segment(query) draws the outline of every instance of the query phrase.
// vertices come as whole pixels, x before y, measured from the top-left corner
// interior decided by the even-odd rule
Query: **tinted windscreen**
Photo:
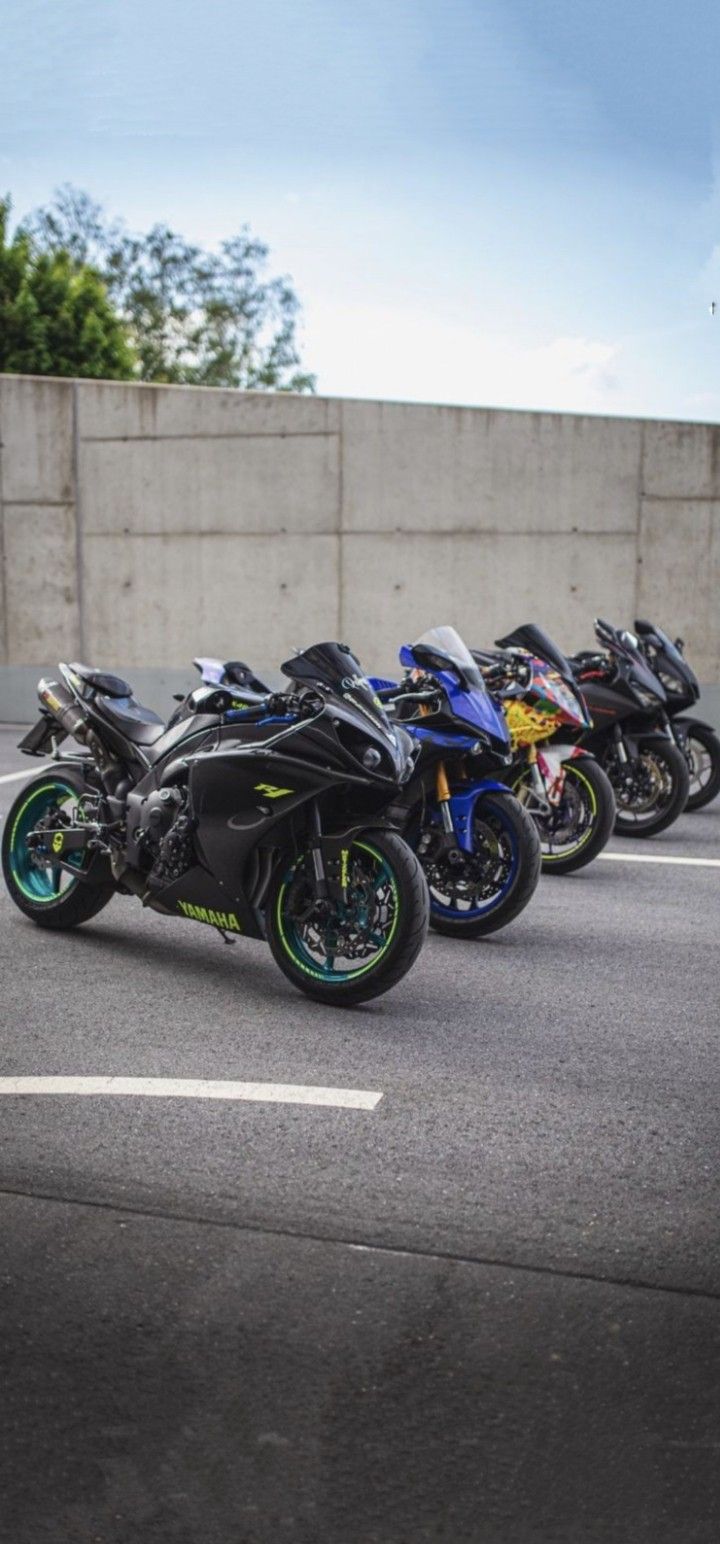
[[[562,677],[569,681],[574,681],[567,659],[542,628],[534,624],[523,624],[501,639],[496,640],[497,646],[503,648],[520,647],[541,658],[553,666]]]
[[[454,627],[444,625],[426,631],[412,646],[412,650],[421,649],[437,654],[437,668],[444,668],[444,656],[454,666],[465,687],[485,691],[485,684],[476,662],[467,646]]]
[[[309,647],[281,665],[282,673],[292,679],[309,686],[318,686],[330,689],[371,716],[386,729],[390,730],[390,723],[380,702],[367,679],[357,658],[346,645],[334,642],[326,642]]]

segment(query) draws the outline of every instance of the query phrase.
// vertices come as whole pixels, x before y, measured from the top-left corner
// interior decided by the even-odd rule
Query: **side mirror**
[[[682,637],[677,637],[674,641],[676,647],[678,651],[682,653],[684,649],[685,641]]]
[[[193,714],[221,715],[229,711],[234,707],[241,707],[247,705],[237,701],[235,694],[230,690],[221,686],[203,686],[193,690],[188,699],[188,710]]]

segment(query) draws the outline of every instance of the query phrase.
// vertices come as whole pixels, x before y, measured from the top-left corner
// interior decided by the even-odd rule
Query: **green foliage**
[[[41,251],[27,233],[17,232],[9,239],[10,200],[0,200],[0,372],[121,379],[135,376],[135,360],[128,336],[128,329],[116,313],[100,275],[85,263],[78,263],[67,250]]]
[[[102,275],[110,297],[127,324],[138,361],[137,373],[144,381],[313,392],[316,378],[301,369],[296,332],[300,304],[287,278],[266,278],[268,248],[243,227],[238,235],[222,243],[218,253],[205,252],[160,224],[143,235],[131,235],[122,225],[108,221],[102,208],[81,191],[66,186],[57,193],[53,204],[35,213],[26,229],[43,252],[66,251],[78,265],[89,264]]]

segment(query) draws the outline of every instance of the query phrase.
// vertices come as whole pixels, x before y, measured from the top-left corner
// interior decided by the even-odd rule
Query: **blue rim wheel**
[[[66,899],[78,886],[78,881],[57,865],[52,864],[52,829],[69,823],[77,818],[78,791],[61,779],[48,778],[45,782],[32,788],[13,815],[8,844],[9,869],[12,881],[22,896],[34,906],[50,906]],[[47,827],[47,841],[33,850],[28,846],[27,837],[38,828]],[[66,861],[78,869],[82,867],[83,853],[77,852],[69,855]]]
[[[493,803],[492,809],[476,811],[473,823],[473,852],[464,868],[447,865],[441,873],[435,870],[428,874],[432,916],[469,921],[485,917],[501,906],[512,890],[518,873],[519,857],[517,835],[512,822],[500,805]]]

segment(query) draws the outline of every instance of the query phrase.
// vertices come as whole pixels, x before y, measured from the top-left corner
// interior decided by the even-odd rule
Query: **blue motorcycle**
[[[406,840],[415,848],[427,878],[431,903],[431,924],[438,932],[476,938],[505,926],[525,908],[537,886],[541,867],[541,847],[535,823],[496,773],[511,764],[510,737],[503,713],[493,702],[474,658],[454,628],[441,626],[424,634],[415,644],[402,646],[399,658],[407,673],[402,683],[375,678],[372,683],[385,706],[416,740],[420,751],[413,776],[391,808]]]

